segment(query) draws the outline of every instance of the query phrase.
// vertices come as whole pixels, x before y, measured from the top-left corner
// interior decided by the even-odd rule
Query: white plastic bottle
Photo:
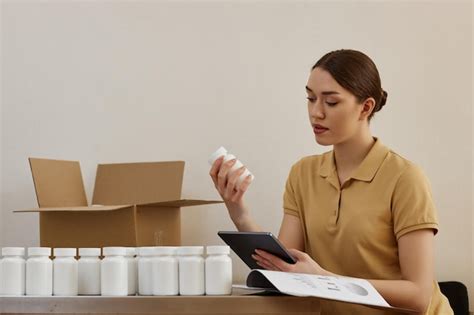
[[[138,264],[137,257],[135,257],[136,253],[136,248],[132,247],[127,247],[126,250],[126,255],[125,257],[127,262],[128,278],[128,295],[136,295],[136,294],[138,290]]]
[[[226,162],[232,159],[233,159],[237,158],[232,154],[228,153],[226,149],[225,148],[221,146],[212,154],[208,160],[208,162],[211,166],[219,157],[224,156],[224,160],[222,161]],[[237,186],[239,186],[241,182],[245,180],[246,177],[250,175],[251,176],[250,178],[252,182],[254,179],[254,175],[247,169],[245,169],[245,170],[240,176],[237,182]],[[230,173],[231,173],[243,166],[242,162],[240,160],[236,160],[235,164],[232,167],[229,172]]]
[[[26,295],[35,296],[51,296],[53,292],[53,264],[49,256],[51,256],[51,248],[45,247],[32,247],[28,249],[28,258],[26,262]]]
[[[99,257],[101,252],[100,248],[79,248],[78,273],[78,295],[101,295],[101,290],[100,281],[101,261]]]
[[[75,258],[76,252],[76,248],[55,248],[53,251],[55,258],[53,261],[53,295],[58,296],[78,296],[78,264]]]
[[[152,259],[153,291],[153,295],[179,295],[179,283],[178,264],[178,260],[175,255],[177,248],[175,247],[168,247],[157,247],[155,251],[156,256]]]
[[[101,295],[106,296],[128,296],[128,280],[127,263],[125,259],[126,250],[125,247],[104,247],[103,252],[104,258],[101,263]]]
[[[209,295],[230,295],[232,291],[232,261],[229,255],[230,253],[230,246],[207,246],[207,257],[205,261],[205,274],[206,282],[205,280],[206,294]]]
[[[153,256],[155,255],[156,247],[140,247],[138,250],[139,255],[138,264],[138,291],[139,295],[153,295],[153,283],[152,264]]]
[[[205,267],[203,255],[204,250],[202,246],[191,246],[187,247],[178,247],[179,273],[179,287],[180,295],[205,295]]]
[[[21,247],[6,247],[2,249],[2,253],[3,259],[0,260],[0,295],[4,295],[19,296],[25,295],[25,261],[24,257],[25,253],[25,249]]]

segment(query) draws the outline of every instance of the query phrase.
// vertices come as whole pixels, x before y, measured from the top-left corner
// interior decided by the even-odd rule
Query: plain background
[[[27,159],[31,156],[80,160],[90,201],[97,163],[172,160],[186,160],[183,197],[219,198],[209,177],[208,156],[221,145],[239,157],[257,177],[245,197],[255,219],[265,229],[277,233],[282,217],[282,196],[284,184],[291,165],[303,156],[322,153],[332,148],[317,146],[308,119],[304,87],[311,67],[325,52],[341,48],[359,49],[369,55],[377,65],[388,97],[387,106],[373,118],[372,130],[385,144],[422,167],[431,182],[440,222],[440,231],[436,238],[436,275],[439,280],[458,280],[468,285],[473,301],[474,221],[473,215],[472,58],[472,2],[421,2],[201,1],[1,1],[2,66],[1,175],[1,205],[0,246],[38,246],[38,214],[13,214],[12,210],[37,206]],[[221,244],[216,231],[234,229],[223,205],[183,208],[183,243],[190,245]],[[234,282],[242,282],[249,270],[234,256]]]

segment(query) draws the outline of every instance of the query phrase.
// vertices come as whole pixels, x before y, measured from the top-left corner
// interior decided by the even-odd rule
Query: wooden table
[[[138,314],[158,314],[162,315],[181,314],[224,314],[228,315],[237,314],[272,314],[315,315],[320,314],[320,301],[316,298],[285,296],[268,296],[246,295],[249,293],[235,288],[231,296],[174,296],[170,297],[154,296],[111,297],[91,296],[65,297],[33,297],[29,296],[17,297],[0,297],[0,314]]]

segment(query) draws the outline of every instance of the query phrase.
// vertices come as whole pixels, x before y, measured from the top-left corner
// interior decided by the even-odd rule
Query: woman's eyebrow
[[[320,93],[324,95],[340,94],[339,92],[333,91],[324,91]],[[306,88],[306,91],[308,91],[312,93],[314,93],[312,89],[311,90],[308,86],[304,87]]]

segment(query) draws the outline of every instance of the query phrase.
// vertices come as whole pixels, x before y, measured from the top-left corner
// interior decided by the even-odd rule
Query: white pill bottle
[[[128,280],[127,263],[125,257],[126,251],[125,247],[104,247],[103,252],[104,258],[101,262],[101,295],[106,296],[128,296]]]
[[[153,289],[153,295],[179,295],[179,284],[178,261],[175,255],[176,255],[177,247],[171,247],[165,246],[156,248],[156,256],[152,260]]]
[[[25,261],[24,257],[25,253],[25,249],[21,247],[6,247],[2,249],[2,253],[3,259],[0,260],[0,295],[19,296],[25,295]]]
[[[153,258],[155,255],[156,247],[139,247],[138,250],[139,257],[138,262],[138,295],[153,295],[153,285],[152,262]]]
[[[205,264],[203,256],[204,250],[203,246],[191,246],[187,247],[178,247],[179,275],[179,289],[180,295],[205,295]]]
[[[79,248],[78,253],[80,257],[78,261],[78,295],[101,295],[101,287],[100,283],[101,279],[100,273],[101,269],[101,261],[99,257],[101,252],[101,248]]]
[[[228,152],[225,148],[221,146],[212,154],[208,160],[209,165],[213,165],[214,163],[219,157],[224,156],[224,160],[222,161],[226,162],[232,159],[233,159],[237,158],[232,154],[228,153]],[[247,169],[245,169],[245,170],[240,176],[237,182],[237,187],[244,181],[246,177],[250,175],[250,178],[252,182],[254,179],[254,175]],[[238,169],[243,166],[243,164],[240,160],[236,160],[235,164],[232,167],[229,172],[229,174],[230,174]]]
[[[205,280],[206,294],[209,295],[230,295],[232,290],[232,261],[229,255],[230,253],[230,246],[207,246],[207,257],[205,261],[205,274],[206,282]]]
[[[32,247],[28,249],[28,258],[26,262],[26,295],[33,296],[51,296],[53,292],[53,264],[49,256],[51,256],[51,248],[45,247]]]
[[[55,258],[53,261],[53,295],[58,296],[74,296],[78,295],[78,263],[75,258],[76,252],[76,248],[55,248],[53,251]]]

